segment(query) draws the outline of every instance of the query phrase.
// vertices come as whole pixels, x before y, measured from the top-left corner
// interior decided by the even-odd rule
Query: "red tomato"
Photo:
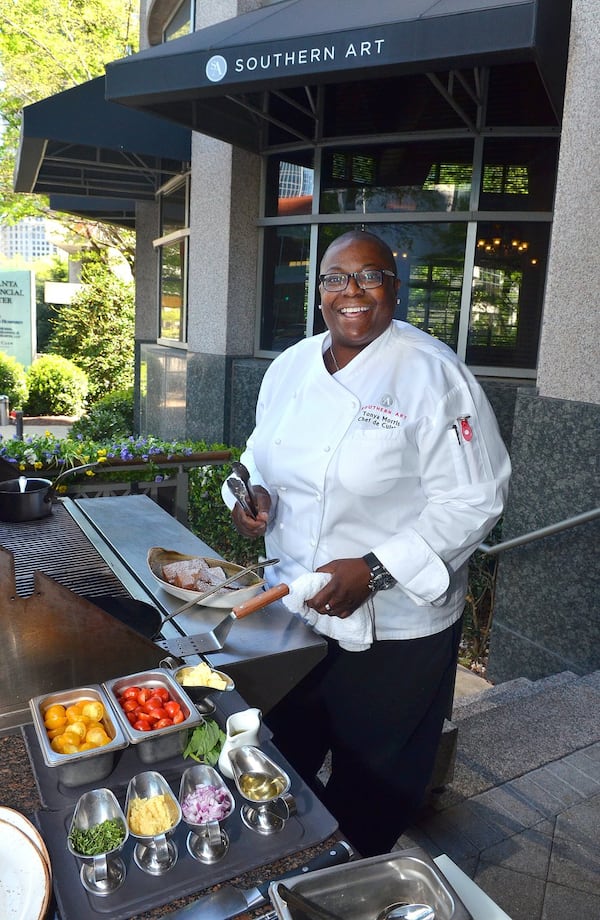
[[[153,695],[160,697],[163,702],[169,701],[170,697],[168,690],[164,687],[160,687],[153,688]]]
[[[133,724],[133,728],[139,731],[143,732],[147,732],[151,730],[151,726],[149,722],[138,720]]]
[[[128,720],[131,725],[134,725],[135,722],[138,721],[138,715],[134,712],[129,712],[126,714]]]
[[[181,709],[180,704],[174,700],[170,700],[165,703],[164,708],[166,710],[168,717],[172,719],[176,713],[178,713]]]
[[[131,686],[122,691],[120,698],[123,700],[132,698],[136,698],[138,693],[140,692],[140,688],[135,686]]]
[[[148,717],[151,722],[156,722],[160,720],[169,717],[165,709],[161,707],[157,707],[148,711]]]
[[[182,711],[180,710],[179,712],[175,714],[172,718],[173,724],[179,724],[184,721],[185,717]]]
[[[146,711],[149,712],[154,709],[162,708],[164,701],[159,697],[154,695],[146,701],[145,706]]]
[[[156,722],[153,727],[155,730],[164,728],[169,727],[174,724],[170,718],[163,718]]]
[[[136,699],[130,697],[122,700],[121,704],[123,709],[126,713],[131,712],[137,709],[139,704],[138,704]]]

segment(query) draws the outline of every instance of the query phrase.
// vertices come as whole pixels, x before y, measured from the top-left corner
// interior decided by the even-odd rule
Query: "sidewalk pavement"
[[[453,718],[458,727],[458,743],[454,777],[442,792],[432,794],[413,826],[396,843],[397,850],[419,845],[433,857],[445,854],[513,920],[561,920],[578,917],[600,918],[600,719],[600,672],[582,676],[567,672],[535,681],[521,679],[494,687],[459,668]],[[470,693],[479,686],[484,692]]]
[[[43,436],[48,432],[58,438],[67,437],[75,419],[64,417],[37,417],[23,419],[23,438]],[[9,441],[15,438],[17,433],[17,428],[15,423],[11,423],[7,425],[0,426],[0,434],[3,441]]]

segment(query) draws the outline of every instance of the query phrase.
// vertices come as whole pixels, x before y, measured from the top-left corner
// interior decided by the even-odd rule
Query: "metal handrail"
[[[486,554],[491,556],[512,548],[530,543],[542,538],[548,536],[561,532],[587,522],[591,521],[600,517],[600,508],[597,508],[536,530],[524,535],[510,539],[494,545],[483,543],[479,545],[478,549]]]

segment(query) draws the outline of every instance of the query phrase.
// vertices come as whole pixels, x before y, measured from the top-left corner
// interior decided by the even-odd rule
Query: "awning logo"
[[[227,70],[227,60],[221,55],[214,55],[207,62],[205,70],[208,80],[212,82],[219,82],[226,76]]]

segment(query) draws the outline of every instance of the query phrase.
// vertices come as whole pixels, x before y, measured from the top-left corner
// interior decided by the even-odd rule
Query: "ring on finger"
[[[328,603],[327,602],[324,606],[325,611],[330,612],[331,610],[332,609],[330,604]]]

